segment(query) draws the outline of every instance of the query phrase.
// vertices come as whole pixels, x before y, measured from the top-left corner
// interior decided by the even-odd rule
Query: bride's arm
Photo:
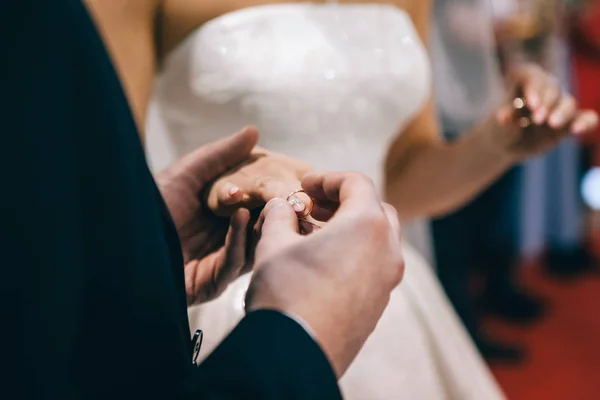
[[[511,158],[489,145],[489,141],[481,131],[487,130],[484,126],[478,127],[470,134],[465,135],[463,139],[453,144],[446,143],[442,140],[437,123],[434,101],[431,97],[426,106],[411,124],[399,135],[390,148],[386,162],[386,199],[395,206],[403,217],[441,214],[459,206],[471,198],[510,166],[512,162]],[[423,42],[427,45],[429,38],[428,32],[431,19],[431,1],[414,2],[411,15]]]
[[[483,123],[464,135],[462,139],[452,144],[445,143],[440,137],[436,121],[433,103],[431,101],[422,112],[395,141],[390,148],[386,162],[386,200],[395,206],[403,219],[420,216],[434,216],[450,212],[472,198],[513,164],[513,159],[505,152],[493,147],[486,131],[497,128],[488,123]]]
[[[537,68],[531,68],[521,71],[517,79],[525,89],[526,96],[531,98],[538,97],[539,106],[535,111],[546,108],[546,116],[542,122],[548,122],[548,116],[557,113],[564,118],[561,124],[544,123],[525,135],[513,124],[510,104],[505,105],[487,119],[461,135],[461,139],[451,144],[443,141],[439,131],[433,99],[391,145],[386,162],[386,190],[387,200],[396,207],[403,218],[419,216],[435,216],[449,212],[459,207],[472,198],[511,166],[529,155],[536,154],[554,145],[570,131],[590,130],[596,123],[596,115],[588,112],[577,112],[571,96],[560,96],[557,90],[555,98],[546,94],[553,90],[554,80]],[[428,27],[431,16],[431,1],[413,1],[412,17],[425,44],[428,40]]]

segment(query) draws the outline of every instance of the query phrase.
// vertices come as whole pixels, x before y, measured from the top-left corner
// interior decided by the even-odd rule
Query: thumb
[[[248,158],[251,152],[256,145],[258,140],[258,131],[253,127],[247,126],[240,131],[226,138],[208,144],[201,147],[185,156],[172,167],[179,173],[183,172],[195,178],[201,186],[214,179],[236,166]]]
[[[298,217],[290,204],[282,198],[276,198],[269,201],[266,205],[262,213],[258,222],[258,229],[260,237],[261,245],[271,248],[279,243],[284,243],[299,236]]]

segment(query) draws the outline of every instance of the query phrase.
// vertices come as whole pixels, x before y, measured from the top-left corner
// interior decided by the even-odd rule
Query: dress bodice
[[[157,85],[156,99],[159,110],[177,153],[184,153],[200,145],[236,131],[244,125],[253,124],[260,130],[262,146],[308,161],[318,170],[353,170],[362,172],[379,181],[381,166],[391,139],[422,106],[430,91],[430,67],[426,51],[408,15],[398,7],[382,4],[328,4],[294,3],[250,7],[229,13],[203,25],[167,59]]]

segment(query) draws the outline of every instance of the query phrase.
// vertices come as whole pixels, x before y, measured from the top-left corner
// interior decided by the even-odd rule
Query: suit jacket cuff
[[[303,326],[293,318],[273,310],[258,310],[248,314],[224,341],[205,361],[199,368],[203,382],[211,387],[211,391],[228,394],[235,398],[238,393],[246,399],[341,399],[336,376],[324,352]]]

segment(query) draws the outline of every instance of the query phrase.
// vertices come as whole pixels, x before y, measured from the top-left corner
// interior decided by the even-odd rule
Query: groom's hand
[[[375,327],[388,302],[391,290],[402,280],[404,263],[400,245],[401,237],[397,213],[390,205],[382,205],[372,181],[354,173],[328,173],[308,176],[303,179],[302,187],[315,201],[313,216],[319,220],[329,222],[323,228],[308,236],[299,235],[298,219],[290,205],[284,199],[276,199],[269,202],[262,213],[258,226],[259,241],[256,250],[254,273],[246,298],[246,310],[275,309],[304,320],[313,331],[318,342],[331,361],[338,376],[343,374]]]
[[[257,143],[258,133],[254,128],[246,127],[235,135],[202,147],[184,157],[169,168],[155,177],[159,188],[172,216],[181,241],[185,264],[185,272],[187,299],[189,305],[208,301],[218,296],[229,284],[245,271],[246,263],[246,235],[249,218],[249,211],[240,208],[229,218],[218,218],[202,204],[201,194],[207,184],[246,160]]]

